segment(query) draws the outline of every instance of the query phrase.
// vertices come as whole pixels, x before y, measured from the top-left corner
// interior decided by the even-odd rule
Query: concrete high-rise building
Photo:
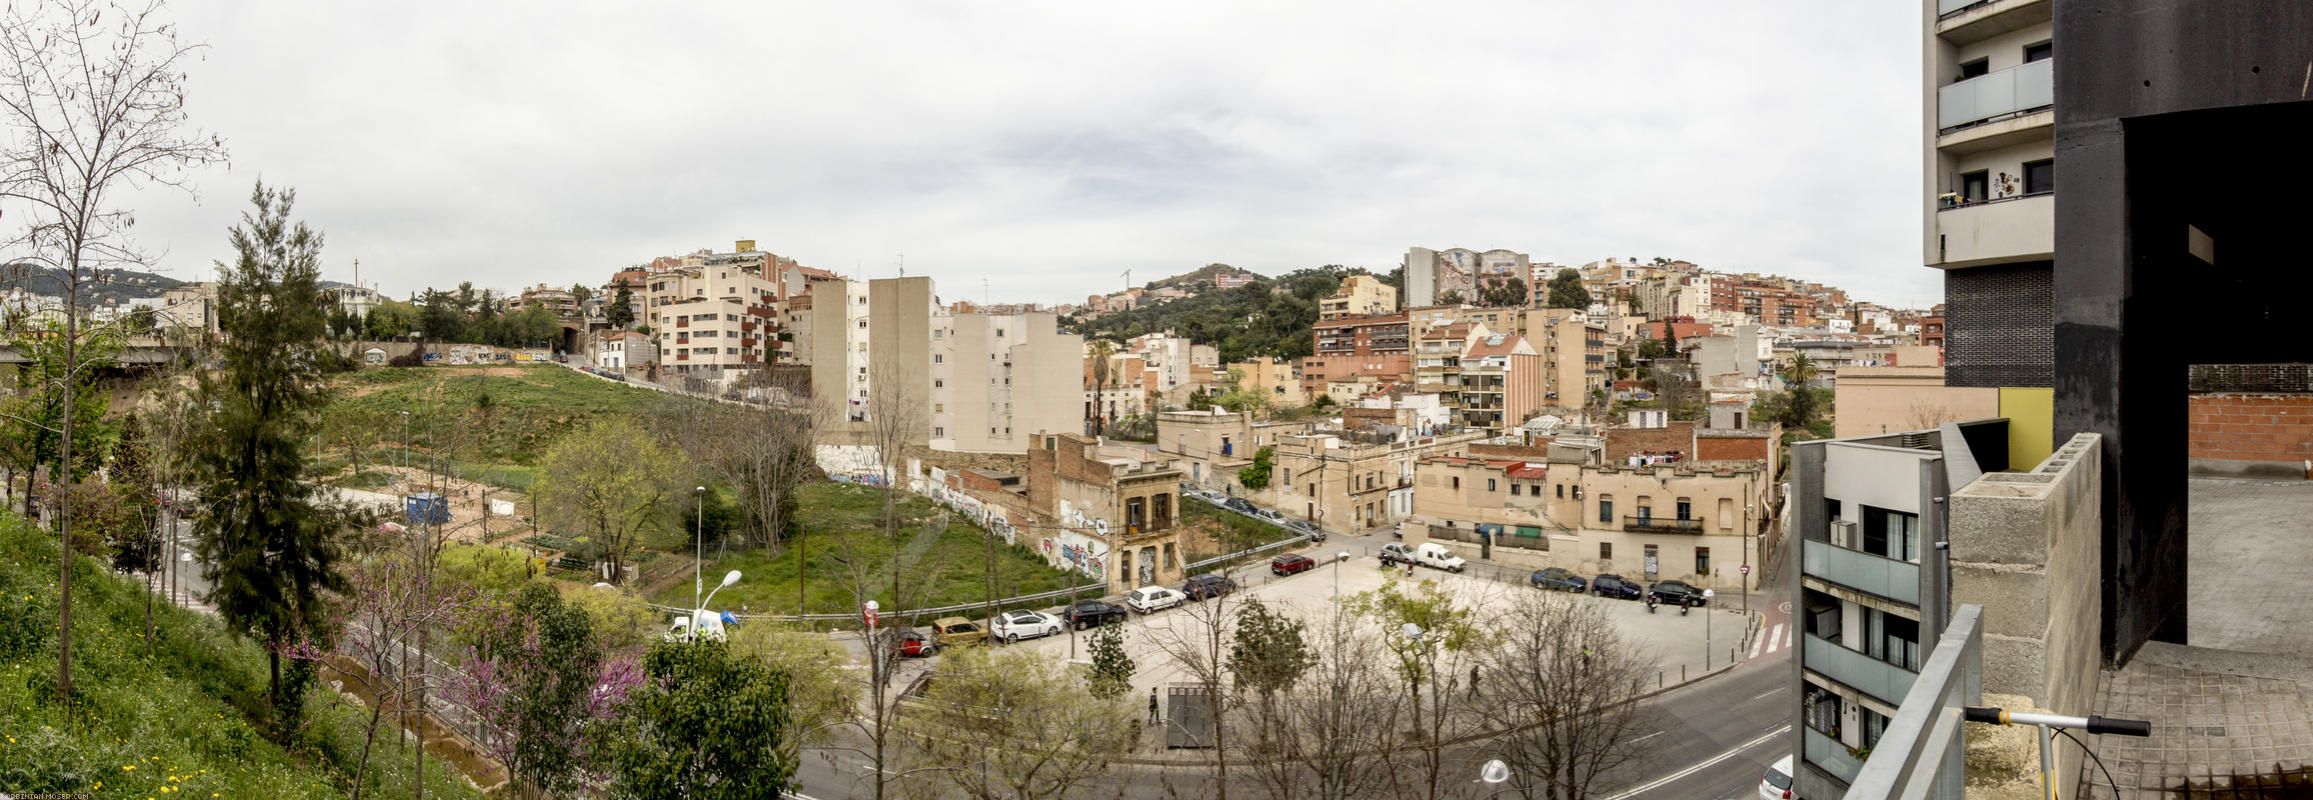
[[[894,414],[906,427],[906,446],[972,452],[1023,453],[1039,429],[1081,419],[1082,338],[1057,332],[1057,317],[1048,312],[996,315],[942,310],[928,277],[818,283],[812,290],[812,372],[814,393],[835,434],[829,440],[861,444],[879,414]]]
[[[2056,198],[2054,61],[2052,10],[2057,0],[1924,0],[1925,195],[1922,199],[1924,264],[1943,270],[1950,327],[1948,382],[1957,387],[2051,387],[2053,379],[2052,296]]]

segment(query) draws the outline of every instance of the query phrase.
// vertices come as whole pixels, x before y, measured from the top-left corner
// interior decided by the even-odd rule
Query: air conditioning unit
[[[1830,535],[1831,543],[1842,548],[1853,549],[1857,547],[1857,527],[1855,522],[1837,520],[1830,522]]]

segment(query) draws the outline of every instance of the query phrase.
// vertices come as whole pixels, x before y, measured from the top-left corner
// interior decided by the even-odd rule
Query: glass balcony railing
[[[1882,597],[1916,606],[1919,602],[1919,566],[1909,562],[1896,560],[1836,546],[1826,541],[1804,540],[1802,574]]]
[[[2053,59],[2043,59],[1944,86],[1938,92],[1938,129],[1949,129],[1992,120],[2053,104]]]
[[[1938,0],[1938,16],[1944,16],[1969,7],[1987,2],[1989,0]]]
[[[1843,782],[1852,784],[1862,767],[1862,761],[1853,757],[1844,744],[1810,727],[1805,732],[1805,757],[1808,762],[1830,773]]]
[[[1917,674],[1830,641],[1808,634],[1803,637],[1803,668],[1830,678],[1893,706],[1899,705],[1917,678]]]

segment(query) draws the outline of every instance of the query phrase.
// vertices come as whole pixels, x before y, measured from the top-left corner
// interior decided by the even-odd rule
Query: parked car
[[[1129,592],[1125,599],[1125,606],[1143,615],[1178,605],[1187,599],[1185,593],[1163,586],[1146,586]]]
[[[1669,605],[1692,605],[1698,607],[1704,606],[1707,602],[1702,590],[1681,581],[1671,580],[1656,583],[1648,594],[1658,603]]]
[[[1006,643],[1014,643],[1022,640],[1060,633],[1064,629],[1060,619],[1035,611],[1022,610],[1007,612],[996,617],[992,630],[994,637]]]
[[[1384,565],[1399,563],[1409,563],[1414,560],[1411,548],[1399,542],[1391,542],[1383,545],[1376,556]]]
[[[1257,518],[1281,525],[1286,524],[1288,521],[1284,514],[1274,509],[1259,508],[1251,513]]]
[[[959,617],[947,617],[934,620],[932,624],[932,637],[941,648],[962,644],[982,643],[988,639],[988,633],[973,621]]]
[[[924,657],[934,655],[938,652],[938,645],[920,632],[910,629],[901,631],[897,634],[899,654],[904,657]]]
[[[1292,553],[1288,553],[1273,558],[1270,567],[1273,574],[1281,576],[1294,574],[1314,568],[1315,562],[1307,556]]]
[[[1198,489],[1189,492],[1185,495],[1216,506],[1224,506],[1228,498],[1220,492],[1210,490]]]
[[[1794,766],[1794,758],[1790,755],[1783,755],[1763,776],[1759,789],[1759,799],[1764,800],[1791,800],[1795,797],[1791,773]]]
[[[1285,527],[1293,534],[1308,537],[1311,542],[1322,544],[1326,537],[1325,532],[1312,523],[1305,520],[1290,520],[1285,523]]]
[[[1098,600],[1083,600],[1075,603],[1064,610],[1062,615],[1066,624],[1078,630],[1086,629],[1123,621],[1128,615],[1127,609]]]
[[[1180,591],[1191,601],[1200,601],[1212,597],[1225,595],[1238,588],[1236,583],[1224,575],[1217,573],[1209,573],[1190,577]]]
[[[1232,497],[1225,500],[1224,504],[1226,508],[1250,515],[1257,514],[1257,508],[1243,498]]]
[[[1590,581],[1590,594],[1617,599],[1640,599],[1642,592],[1639,585],[1631,582],[1616,574],[1601,574]]]
[[[1529,577],[1535,588],[1575,592],[1582,592],[1588,588],[1589,580],[1562,568],[1547,568],[1534,573]]]
[[[1414,561],[1428,567],[1459,573],[1466,569],[1466,560],[1454,554],[1443,545],[1435,543],[1424,543],[1411,552]]]

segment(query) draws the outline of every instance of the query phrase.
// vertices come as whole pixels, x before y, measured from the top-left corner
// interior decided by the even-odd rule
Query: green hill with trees
[[[1373,274],[1363,269],[1329,265],[1299,270],[1231,289],[1211,288],[1188,297],[1163,301],[1086,320],[1071,317],[1065,324],[1068,330],[1088,337],[1121,341],[1138,335],[1169,330],[1196,342],[1217,344],[1222,363],[1269,357],[1300,358],[1313,352],[1313,325],[1318,319],[1318,301],[1334,292],[1345,278],[1354,274]],[[1199,272],[1238,271],[1225,265],[1212,265]],[[1149,285],[1167,285],[1178,277]]]

